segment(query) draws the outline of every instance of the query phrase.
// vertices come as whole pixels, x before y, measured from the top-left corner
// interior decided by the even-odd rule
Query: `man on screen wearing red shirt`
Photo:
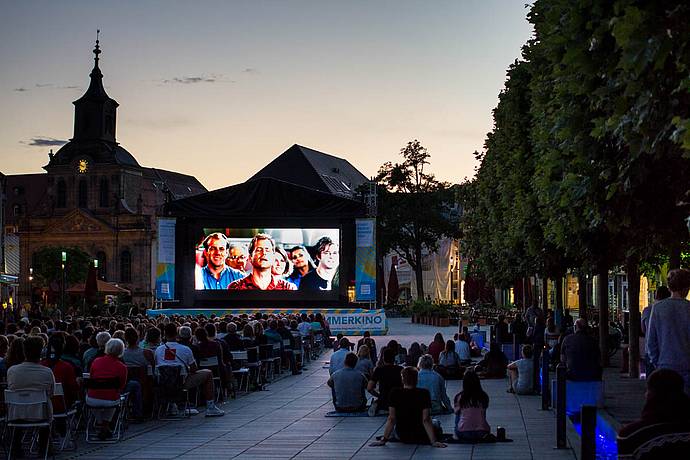
[[[235,281],[229,284],[228,289],[231,290],[296,290],[295,285],[284,280],[276,277],[272,273],[272,269],[275,259],[275,243],[269,234],[259,233],[252,238],[249,249],[252,267],[252,272],[244,278]]]

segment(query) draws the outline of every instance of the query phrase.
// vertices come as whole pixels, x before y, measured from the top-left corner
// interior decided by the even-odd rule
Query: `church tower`
[[[73,103],[75,107],[74,130],[73,140],[100,140],[112,143],[116,142],[115,132],[116,126],[116,112],[119,104],[107,95],[103,85],[103,75],[99,67],[99,56],[101,52],[98,37],[94,51],[94,67],[90,74],[90,84],[84,95]]]

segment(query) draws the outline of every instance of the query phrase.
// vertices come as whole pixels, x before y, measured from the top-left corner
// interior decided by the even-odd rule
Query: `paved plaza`
[[[268,390],[242,395],[222,406],[227,415],[220,418],[208,418],[198,415],[186,420],[165,422],[156,421],[130,427],[124,440],[114,445],[87,445],[81,439],[78,452],[64,453],[60,458],[107,459],[235,458],[242,459],[258,458],[363,459],[420,459],[424,458],[511,459],[574,459],[573,450],[555,450],[555,424],[553,412],[539,410],[540,398],[536,396],[516,396],[506,392],[506,381],[482,381],[490,397],[488,420],[494,432],[497,426],[505,426],[508,437],[515,442],[471,446],[452,444],[445,449],[390,443],[383,447],[368,447],[369,443],[382,433],[386,417],[325,418],[325,413],[333,410],[330,390],[325,384],[329,373],[324,366],[329,356],[329,351],[312,363],[302,375],[285,377],[269,386]],[[407,347],[414,341],[430,342],[437,327],[410,324],[409,319],[390,319],[391,336],[376,338],[379,348],[394,337]],[[452,432],[453,415],[439,416],[445,432]],[[460,381],[449,381],[447,390],[451,399],[459,391]],[[440,331],[451,338],[455,328],[445,328]]]

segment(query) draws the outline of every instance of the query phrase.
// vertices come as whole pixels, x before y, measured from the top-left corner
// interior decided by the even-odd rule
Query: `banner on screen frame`
[[[375,219],[356,219],[356,252],[355,275],[355,297],[357,302],[371,302],[376,300],[376,248]]]
[[[175,260],[175,235],[176,219],[172,218],[160,218],[158,221],[158,256],[156,270],[156,298],[163,300],[174,300]]]

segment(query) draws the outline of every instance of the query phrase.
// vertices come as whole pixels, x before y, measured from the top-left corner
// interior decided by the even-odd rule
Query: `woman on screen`
[[[292,265],[288,256],[286,252],[281,245],[276,246],[274,263],[272,269],[272,273],[276,279],[287,280],[287,276],[291,273],[292,269]]]
[[[315,265],[305,247],[301,245],[298,245],[290,249],[290,259],[294,266],[294,270],[287,280],[292,283],[298,288],[303,277],[315,269]]]

